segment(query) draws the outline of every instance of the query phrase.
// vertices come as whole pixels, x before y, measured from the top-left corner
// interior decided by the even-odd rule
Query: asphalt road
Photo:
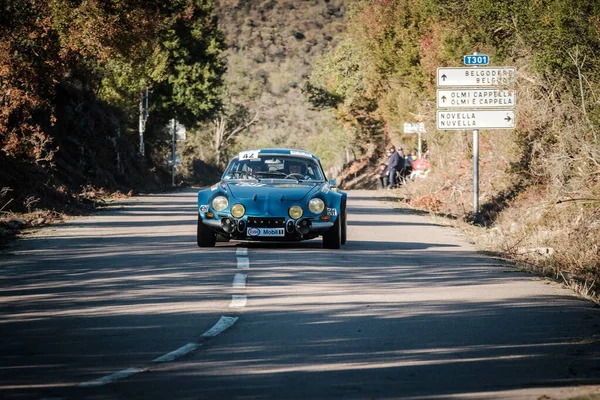
[[[381,191],[349,191],[348,243],[339,250],[323,250],[320,239],[298,244],[217,243],[215,249],[199,249],[195,242],[196,216],[195,189],[177,193],[133,198],[113,205],[99,214],[33,232],[0,255],[0,399],[541,399],[569,398],[581,393],[600,395],[600,309],[556,284],[518,271],[509,265],[476,252],[455,230],[437,225],[429,216],[401,209],[393,210]]]

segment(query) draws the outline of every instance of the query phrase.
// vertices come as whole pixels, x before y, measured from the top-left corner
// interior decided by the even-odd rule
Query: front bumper
[[[261,219],[245,216],[239,219],[236,219],[230,216],[221,216],[220,218],[208,219],[202,219],[202,223],[208,226],[216,232],[233,239],[248,240],[307,240],[321,235],[329,230],[335,223],[331,221],[322,221],[312,218],[302,218],[298,220],[279,218],[277,222],[273,221],[269,221],[258,224],[255,221]],[[260,228],[269,229],[283,229],[285,236],[275,236],[271,237],[261,236],[252,236],[248,234],[248,229],[256,228],[257,224]]]

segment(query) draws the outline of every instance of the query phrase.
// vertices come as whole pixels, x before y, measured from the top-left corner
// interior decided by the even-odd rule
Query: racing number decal
[[[259,154],[259,150],[251,150],[247,151],[244,151],[240,153],[239,154],[239,159],[241,160],[254,159],[258,158]]]

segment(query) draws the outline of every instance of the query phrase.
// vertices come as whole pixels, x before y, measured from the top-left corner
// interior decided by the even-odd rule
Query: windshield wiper
[[[273,171],[263,171],[255,173],[258,175],[273,176],[280,176],[285,178],[288,175],[283,172]]]

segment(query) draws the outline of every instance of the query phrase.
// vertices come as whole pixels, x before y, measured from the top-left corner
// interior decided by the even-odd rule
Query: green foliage
[[[323,0],[298,2],[294,0],[270,1],[251,0],[247,1],[231,1],[219,0],[216,7],[222,28],[226,35],[228,47],[228,70],[225,75],[226,97],[229,104],[247,108],[250,116],[258,114],[259,121],[238,137],[225,152],[225,156],[245,147],[267,146],[289,146],[306,148],[306,137],[328,137],[330,133],[330,115],[311,108],[302,90],[305,78],[311,73],[313,60],[331,50],[345,23],[346,0]],[[339,152],[343,151],[342,144],[335,144]]]
[[[518,246],[533,248],[550,246],[557,252],[544,260],[536,259],[545,269],[586,280],[597,281],[600,275],[597,245],[600,232],[597,221],[600,186],[599,174],[600,156],[600,52],[600,2],[584,0],[362,0],[352,10],[347,31],[335,50],[320,58],[308,80],[307,93],[315,106],[334,108],[336,116],[353,136],[350,146],[380,148],[385,140],[404,144],[409,140],[401,134],[401,124],[420,118],[424,120],[427,132],[424,136],[433,168],[426,180],[406,188],[402,195],[417,196],[415,204],[428,205],[435,211],[443,211],[471,218],[472,143],[468,132],[436,132],[435,127],[435,69],[445,66],[462,66],[462,56],[475,51],[490,55],[492,65],[508,65],[517,67],[517,127],[514,131],[482,132],[480,139],[480,210],[478,222],[497,225],[492,245],[514,255]],[[374,159],[369,156],[361,160],[366,164]],[[559,206],[573,202],[578,206]]]
[[[134,0],[87,1],[51,0],[44,2],[29,0],[14,0],[0,5],[0,107],[0,169],[5,171],[18,165],[31,169],[48,168],[38,180],[48,183],[39,189],[51,191],[54,180],[66,179],[70,189],[85,183],[113,186],[130,176],[123,173],[128,169],[142,170],[149,166],[136,153],[139,92],[148,85],[151,89],[155,114],[149,118],[159,130],[147,137],[156,139],[156,143],[148,143],[149,153],[157,154],[156,162],[163,165],[161,123],[176,115],[189,126],[211,118],[220,107],[225,62],[222,57],[225,45],[209,0],[138,1]],[[3,176],[3,185],[16,186],[18,181]]]
[[[576,96],[581,96],[590,116],[600,114],[594,95],[594,82],[600,82],[597,50],[600,46],[600,2],[553,0],[527,2],[515,0],[501,2],[492,0],[383,0],[379,1],[359,1],[353,10],[348,32],[335,49],[317,62],[308,82],[307,91],[314,106],[335,106],[341,111],[340,118],[347,119],[347,113],[361,113],[361,110],[352,111],[348,106],[362,97],[378,101],[374,116],[383,119],[392,131],[398,131],[397,126],[409,111],[418,115],[433,101],[435,68],[442,66],[456,66],[461,64],[462,56],[476,51],[488,53],[496,65],[512,64],[515,59],[527,57],[533,70],[544,79],[559,77],[565,81]],[[585,80],[583,93],[580,83]]]
[[[221,98],[222,77],[225,71],[225,63],[221,55],[224,48],[224,39],[218,27],[212,11],[211,1],[206,0],[195,0],[193,11],[182,15],[167,32],[160,46],[168,55],[166,63],[167,80],[157,83],[153,89],[154,105],[153,110],[159,118],[167,120],[174,115],[185,125],[191,126],[195,123],[210,118],[220,106]]]

